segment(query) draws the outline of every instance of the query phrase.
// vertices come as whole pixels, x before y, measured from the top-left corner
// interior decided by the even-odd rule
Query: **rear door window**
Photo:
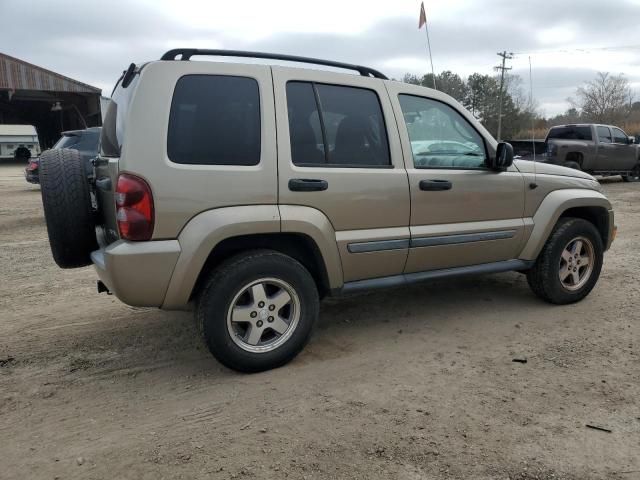
[[[391,165],[389,147],[385,123],[379,99],[374,91],[363,88],[293,81],[287,83],[287,99],[292,159],[294,165],[348,167],[387,167]]]
[[[610,131],[608,127],[600,126],[597,127],[598,139],[599,143],[612,143],[612,140]]]
[[[258,164],[260,159],[261,124],[259,87],[256,80],[246,77],[215,75],[187,75],[178,80],[174,92],[169,119],[167,151],[169,158],[176,163],[186,164],[250,166]]]

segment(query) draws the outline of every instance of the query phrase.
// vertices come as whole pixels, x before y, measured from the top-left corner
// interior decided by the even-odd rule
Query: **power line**
[[[564,53],[573,54],[577,52],[584,53],[591,53],[595,51],[603,51],[626,50],[640,50],[640,45],[620,45],[618,46],[588,47],[580,48],[573,48],[550,50],[542,50],[530,52],[515,52],[514,55],[517,56],[522,56],[541,55],[557,53]]]
[[[502,109],[503,97],[504,83],[505,71],[511,70],[513,67],[506,67],[506,60],[513,59],[513,52],[508,53],[505,51],[496,53],[498,56],[502,57],[501,65],[494,67],[494,70],[501,71],[499,102],[498,123],[497,136],[497,140],[500,141],[501,137]]]

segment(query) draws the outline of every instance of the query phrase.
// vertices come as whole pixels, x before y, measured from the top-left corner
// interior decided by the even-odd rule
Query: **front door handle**
[[[295,179],[289,179],[288,186],[290,191],[308,192],[317,191],[324,191],[328,189],[328,183],[326,180],[312,179],[306,179],[299,178]]]
[[[451,182],[447,180],[441,180],[435,179],[433,180],[421,180],[419,184],[420,190],[425,191],[438,191],[451,190],[452,186]]]

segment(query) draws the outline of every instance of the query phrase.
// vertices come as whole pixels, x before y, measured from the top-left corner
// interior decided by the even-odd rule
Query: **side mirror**
[[[495,157],[488,159],[487,164],[488,167],[493,170],[504,170],[509,167],[513,164],[514,155],[514,151],[512,145],[508,143],[504,142],[500,142],[497,146],[496,153]]]
[[[636,137],[630,136],[628,138],[628,143],[630,144],[634,144],[636,139],[634,138]]]

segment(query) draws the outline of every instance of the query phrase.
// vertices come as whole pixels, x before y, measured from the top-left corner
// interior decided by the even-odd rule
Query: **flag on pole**
[[[424,6],[424,2],[421,2],[420,14],[419,19],[419,31],[424,24],[425,28],[425,31],[427,39],[427,43],[429,58],[431,65],[433,85],[433,89],[437,89],[436,83],[435,70],[434,72],[433,62],[430,43],[427,22],[426,14]]]
[[[421,29],[423,25],[426,25],[426,15],[424,6],[424,2],[421,2],[420,14],[419,19],[419,27],[417,28]]]

